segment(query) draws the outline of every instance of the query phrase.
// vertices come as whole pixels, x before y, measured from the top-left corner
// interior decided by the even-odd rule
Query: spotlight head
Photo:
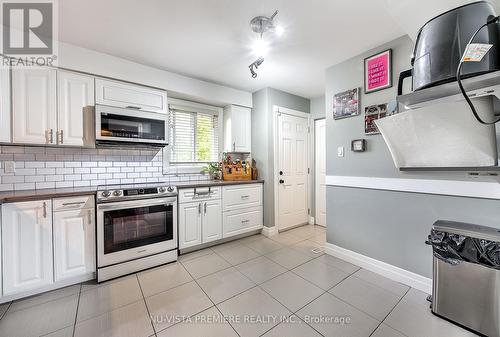
[[[256,78],[257,77],[257,73],[254,71],[264,62],[264,58],[263,57],[259,57],[258,59],[249,65],[249,69],[251,73],[252,78]]]

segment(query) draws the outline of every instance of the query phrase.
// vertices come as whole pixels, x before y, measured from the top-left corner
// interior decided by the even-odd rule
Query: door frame
[[[314,138],[314,134],[312,125],[313,121],[310,114],[300,111],[278,106],[273,104],[272,127],[273,153],[274,159],[273,163],[272,182],[274,189],[274,220],[275,232],[279,232],[279,177],[277,168],[279,167],[279,131],[278,118],[281,114],[285,114],[306,119],[308,127],[308,159],[309,163],[308,168],[309,168],[307,182],[308,180],[307,202],[309,211],[309,224],[314,224],[314,219],[311,214],[312,186],[313,182],[312,178],[313,174],[312,172],[314,167]]]
[[[314,197],[315,205],[314,203],[315,208],[314,212],[315,220],[317,219],[319,213],[318,200],[318,188],[317,190],[318,184],[318,172],[316,152],[317,151],[316,134],[316,122],[320,121],[324,121],[325,123],[325,129],[326,127],[326,117],[321,117],[323,118],[318,118],[313,120],[314,126],[314,146],[313,144],[314,152]],[[326,150],[326,138],[325,140],[325,152]],[[326,153],[325,155],[325,160],[326,158]],[[326,194],[325,197],[326,199]],[[325,226],[326,228],[326,223]]]

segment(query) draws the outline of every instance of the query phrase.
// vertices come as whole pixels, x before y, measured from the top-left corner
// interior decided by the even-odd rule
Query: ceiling
[[[59,0],[59,37],[62,41],[154,67],[253,92],[265,87],[271,87],[309,98],[320,96],[324,91],[324,73],[326,68],[362,52],[406,34],[421,23],[410,10],[416,1],[412,0],[271,0],[141,0]],[[263,36],[270,39],[270,49],[256,79],[251,78],[248,65],[256,59],[250,47],[257,35],[249,29],[249,20],[256,15],[271,15],[275,9],[280,10],[276,20],[287,29],[282,37]],[[450,8],[466,0],[435,1],[421,0],[430,2],[420,19],[436,13],[428,7],[436,9],[435,2],[444,4]],[[412,13],[410,22],[403,16]]]

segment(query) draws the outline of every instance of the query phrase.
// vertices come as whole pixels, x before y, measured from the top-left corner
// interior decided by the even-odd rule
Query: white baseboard
[[[267,236],[265,237],[270,237],[274,235],[278,234],[277,228],[276,226],[270,227],[266,227],[265,225],[262,229],[262,235]]]
[[[422,291],[430,295],[432,291],[432,279],[420,275],[395,266],[346,249],[329,243],[325,243],[324,248],[326,254],[331,255],[349,262],[363,268],[376,273],[393,280],[402,283],[411,287]]]

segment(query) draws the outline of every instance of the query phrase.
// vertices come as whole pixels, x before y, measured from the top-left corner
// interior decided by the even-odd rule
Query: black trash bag
[[[438,231],[433,229],[428,237],[428,242],[433,248],[433,253],[436,258],[453,265],[457,265],[462,261],[473,263],[500,270],[500,242],[486,240],[450,233]]]

